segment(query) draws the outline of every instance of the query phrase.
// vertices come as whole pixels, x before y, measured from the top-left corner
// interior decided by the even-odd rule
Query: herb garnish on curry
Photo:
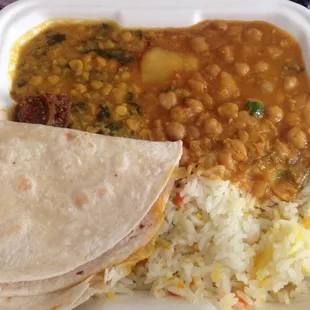
[[[217,167],[224,177],[238,183],[258,198],[265,199],[275,194],[285,201],[294,197],[308,171],[309,153],[308,133],[310,126],[309,86],[301,51],[296,41],[288,34],[270,24],[263,22],[240,22],[206,21],[188,28],[176,29],[132,29],[122,28],[113,23],[76,23],[68,21],[54,24],[42,31],[24,45],[20,52],[12,88],[12,98],[49,93],[57,94],[68,94],[72,102],[68,127],[100,134],[155,140],[184,140],[184,149],[181,165],[192,167],[196,165],[204,169]]]

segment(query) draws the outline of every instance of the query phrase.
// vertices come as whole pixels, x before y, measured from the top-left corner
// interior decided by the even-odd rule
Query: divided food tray
[[[292,34],[298,41],[302,49],[307,69],[310,73],[310,11],[303,7],[287,0],[181,0],[177,1],[171,0],[159,0],[155,1],[137,0],[133,1],[123,0],[90,0],[86,2],[82,0],[23,0],[12,4],[0,11],[0,118],[7,118],[6,110],[12,103],[9,93],[11,81],[8,73],[9,63],[9,51],[15,40],[28,30],[48,19],[55,18],[78,18],[101,19],[113,19],[123,26],[153,27],[182,26],[187,26],[205,19],[248,20],[264,20],[274,24]],[[171,298],[157,300],[144,294],[139,294],[131,296],[121,296],[111,300],[95,299],[80,307],[79,310],[135,310],[151,310],[156,309],[167,310],[174,307],[180,310],[210,310],[215,308],[206,302],[192,305],[181,299]],[[310,302],[305,302],[287,307],[279,305],[268,305],[267,310],[303,310],[310,309]]]

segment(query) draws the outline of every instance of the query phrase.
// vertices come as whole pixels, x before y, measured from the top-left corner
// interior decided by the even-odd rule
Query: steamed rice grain
[[[259,206],[255,199],[227,181],[208,179],[202,176],[193,175],[187,178],[185,186],[181,189],[176,189],[167,205],[165,220],[160,230],[155,249],[145,264],[138,264],[130,275],[108,288],[119,292],[125,288],[133,290],[150,290],[153,295],[159,298],[170,295],[183,297],[190,302],[205,299],[211,300],[218,310],[243,309],[248,306],[257,306],[260,310],[264,301],[275,301],[288,304],[293,300],[304,300],[309,293],[310,257],[310,231],[304,226],[302,217],[310,217],[310,201],[307,195],[309,190],[305,188],[296,202],[285,202],[275,199]],[[182,203],[178,206],[173,203],[173,198],[178,192],[182,198]]]

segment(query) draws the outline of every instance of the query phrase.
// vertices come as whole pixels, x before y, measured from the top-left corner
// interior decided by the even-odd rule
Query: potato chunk
[[[141,61],[140,67],[141,71],[141,78],[144,83],[151,83],[164,82],[172,77],[175,72],[179,72],[183,71],[187,72],[196,71],[198,67],[198,60],[196,57],[166,50],[161,48],[153,48],[145,53]]]

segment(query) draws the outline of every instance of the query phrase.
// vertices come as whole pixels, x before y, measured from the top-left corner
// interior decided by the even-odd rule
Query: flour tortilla
[[[116,278],[114,273],[118,273],[120,278],[127,277],[125,276],[129,275],[133,267],[140,261],[148,258],[152,253],[155,246],[155,239],[153,239],[147,246],[132,255],[124,262],[105,270],[105,271],[100,273],[96,276],[92,278],[91,282],[89,287],[84,293],[74,304],[72,308],[74,309],[88,301],[92,297],[96,296],[100,297],[105,294],[112,290],[111,286],[113,286]],[[112,274],[111,277],[112,280],[109,279],[110,274]],[[111,285],[110,282],[114,282]]]
[[[68,289],[58,292],[43,295],[23,297],[0,298],[0,309],[3,310],[63,310],[74,309],[78,300],[80,300],[82,296],[86,296],[88,293],[89,285],[89,281],[85,281],[77,285]]]
[[[79,306],[85,303],[89,300],[95,295],[92,290],[86,290],[84,294],[72,305],[72,309],[76,309]]]
[[[52,278],[37,281],[23,282],[18,282],[10,284],[2,284],[0,287],[1,291],[0,296],[26,296],[50,293],[73,285],[82,281],[91,275],[96,274],[109,267],[128,260],[131,256],[131,255],[147,245],[159,229],[164,217],[162,207],[165,205],[161,195],[155,203],[150,211],[134,230],[120,242],[109,251],[88,263],[63,275]],[[143,257],[137,261],[145,258]]]
[[[111,249],[128,235],[146,215],[165,187],[181,156],[182,142],[152,142],[121,138],[110,137],[72,130],[38,125],[1,121],[0,126],[0,141],[1,197],[0,216],[3,223],[0,227],[0,283],[4,284],[27,281],[38,281],[63,275],[94,260]]]

